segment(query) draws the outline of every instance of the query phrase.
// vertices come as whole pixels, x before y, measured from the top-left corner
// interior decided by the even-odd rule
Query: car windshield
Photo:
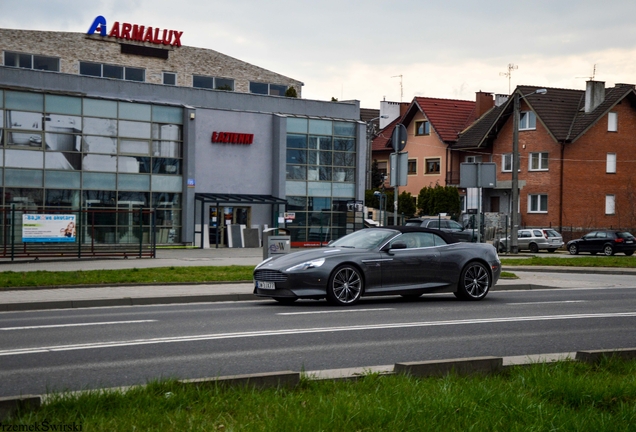
[[[550,229],[546,230],[544,230],[544,231],[548,237],[560,237],[560,234],[554,230]]]
[[[369,249],[381,246],[382,244],[399,233],[397,231],[386,229],[378,229],[372,228],[370,229],[364,229],[347,235],[335,241],[328,246],[332,247],[364,249]]]

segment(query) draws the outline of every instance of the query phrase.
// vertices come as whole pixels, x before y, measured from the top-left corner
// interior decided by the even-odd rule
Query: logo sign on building
[[[114,22],[110,30],[107,33],[107,26],[106,19],[102,16],[96,16],[86,35],[92,35],[97,32],[103,37],[111,37],[119,39],[141,42],[147,42],[159,45],[163,45],[181,47],[181,41],[182,31],[171,30],[134,24]]]
[[[38,214],[23,214],[22,221],[22,236],[23,242],[75,242],[76,238],[76,215],[66,215],[58,214],[54,215]]]
[[[253,143],[254,135],[252,134],[239,133],[229,132],[216,132],[216,131],[212,133],[211,140],[212,143],[240,144],[244,145],[248,145]]]

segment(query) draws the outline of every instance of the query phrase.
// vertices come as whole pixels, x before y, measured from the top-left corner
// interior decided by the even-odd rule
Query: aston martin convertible
[[[299,299],[326,299],[330,304],[343,306],[356,304],[362,296],[374,296],[397,295],[414,298],[427,293],[452,292],[458,299],[475,301],[484,299],[493,285],[498,281],[501,271],[501,264],[496,249],[490,244],[459,242],[440,230],[406,226],[368,228],[351,233],[331,243],[326,247],[296,252],[268,258],[254,268],[254,295],[272,298],[281,303],[292,303]]]

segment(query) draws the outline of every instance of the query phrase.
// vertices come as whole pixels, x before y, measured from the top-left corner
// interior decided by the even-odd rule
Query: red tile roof
[[[447,143],[452,143],[457,141],[460,132],[470,125],[476,118],[475,110],[476,106],[476,101],[446,99],[422,97],[416,97],[413,104],[405,116],[405,123],[410,122],[415,113],[414,110],[414,105],[418,106],[420,110],[430,122],[433,130],[438,134],[441,140]]]

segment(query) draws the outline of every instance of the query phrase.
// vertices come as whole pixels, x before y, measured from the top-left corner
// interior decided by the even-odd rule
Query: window
[[[608,131],[613,132],[617,132],[617,113],[615,112],[611,112],[609,113],[608,114]]]
[[[200,88],[204,88],[222,90],[234,91],[234,80],[232,79],[212,77],[205,76],[193,75],[193,87]]]
[[[259,94],[278,96],[285,96],[288,87],[285,85],[273,84],[253,82],[250,82],[250,93]]]
[[[418,136],[429,135],[430,133],[430,123],[427,121],[417,121],[419,122],[415,122],[415,135]]]
[[[176,85],[176,73],[168,72],[163,72],[163,84],[166,85]]]
[[[80,62],[80,75],[108,78],[141,82],[145,82],[145,69],[136,68],[105,64],[98,63]]]
[[[607,153],[606,169],[606,173],[616,173],[616,153]]]
[[[614,215],[615,213],[615,195],[606,195],[605,200],[605,214],[608,215]]]
[[[507,153],[509,154],[503,154],[502,157],[502,172],[512,172],[512,166],[513,162],[512,153]]]
[[[5,51],[4,56],[4,62],[5,66],[40,70],[53,71],[59,72],[59,58],[35,55],[19,53]]]
[[[426,159],[426,174],[439,174],[440,172],[440,161],[439,157],[434,159]]]
[[[547,213],[548,209],[548,195],[528,195],[528,213]]]
[[[542,152],[540,153],[530,153],[530,163],[529,170],[534,171],[541,171],[539,170],[548,171],[548,152]]]
[[[408,165],[407,174],[410,175],[416,175],[417,173],[417,159],[409,159],[408,161]]]
[[[536,129],[536,114],[532,111],[525,111],[520,114],[519,130],[532,130]]]
[[[482,162],[482,156],[466,156],[466,160],[464,160],[468,163],[478,163]]]

